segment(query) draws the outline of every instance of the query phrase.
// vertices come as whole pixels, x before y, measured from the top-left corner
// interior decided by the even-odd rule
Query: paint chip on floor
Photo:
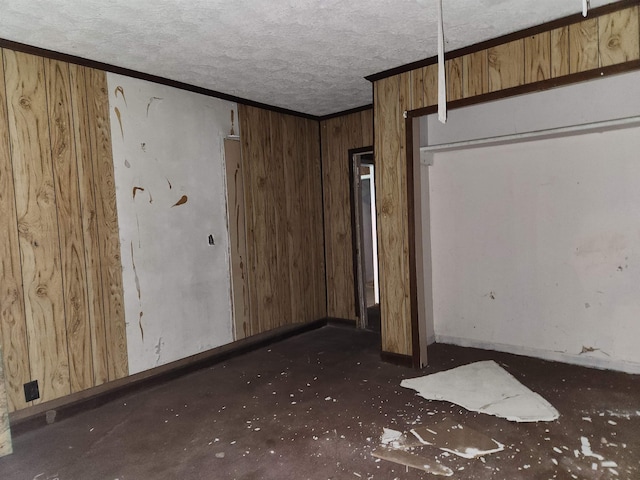
[[[428,400],[440,400],[452,402],[469,410],[496,416],[512,421],[521,422],[553,421],[559,417],[559,413],[552,405],[539,395],[526,387],[493,361],[482,361],[426,376],[403,380],[400,386],[416,390],[420,396]]]
[[[464,458],[470,459],[497,452],[504,450],[504,445],[471,428],[464,427],[448,419],[445,419],[437,424],[429,427],[419,427],[411,430],[411,433],[417,437],[423,444],[435,446],[445,452],[451,453]]]

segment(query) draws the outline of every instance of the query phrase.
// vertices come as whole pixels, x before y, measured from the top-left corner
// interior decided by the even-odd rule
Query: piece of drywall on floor
[[[223,140],[231,128],[230,113],[237,105],[226,101],[115,74],[108,74],[115,180],[122,255],[125,312],[130,375],[201,352],[232,341],[232,319],[230,293],[229,239],[226,212],[225,175],[223,156]],[[208,243],[211,234],[214,245]]]
[[[435,153],[430,171],[430,193],[434,315],[437,341],[492,348],[630,372],[640,372],[640,351],[637,340],[640,336],[640,195],[640,126],[618,130]]]

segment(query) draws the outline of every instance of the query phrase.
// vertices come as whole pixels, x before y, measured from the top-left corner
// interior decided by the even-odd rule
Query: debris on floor
[[[421,397],[430,400],[440,400],[452,402],[469,410],[496,416],[512,421],[521,422],[553,421],[559,417],[559,413],[552,405],[539,395],[523,385],[494,361],[481,361],[426,376],[403,380],[400,386],[416,390]]]
[[[440,464],[434,459],[428,459],[420,455],[403,450],[384,447],[382,447],[372,452],[374,457],[421,470],[435,475],[444,476],[449,476],[453,475],[453,471],[449,468]]]
[[[470,459],[479,457],[504,450],[504,445],[489,437],[471,428],[465,427],[452,421],[448,418],[435,425],[418,427],[411,430],[411,433],[422,443],[428,445],[433,445],[442,450],[464,458]]]
[[[453,472],[450,468],[441,464],[437,458],[433,455],[434,451],[430,452],[423,447],[432,447],[448,453],[442,455],[454,454],[463,458],[472,459],[504,450],[504,445],[471,428],[464,427],[450,419],[446,418],[424,426],[418,426],[406,433],[391,429],[383,428],[383,433],[380,438],[381,447],[371,453],[375,457],[422,470],[435,475],[451,476]]]

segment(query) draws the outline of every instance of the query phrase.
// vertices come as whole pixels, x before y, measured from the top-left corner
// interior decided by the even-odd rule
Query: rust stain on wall
[[[116,98],[118,97],[118,93],[120,93],[121,94],[126,106],[128,106],[127,103],[126,98],[123,87],[121,86],[117,86],[115,89],[115,90],[114,94]]]
[[[122,124],[121,115],[119,110],[118,107],[115,107],[114,110],[116,114],[119,124],[121,132],[122,138],[124,139],[123,127]]]
[[[179,206],[184,204],[187,203],[188,199],[189,198],[185,195],[184,195],[171,207]]]
[[[145,191],[144,187],[134,186],[132,190],[132,196],[134,200],[136,195],[136,194],[138,190],[143,191]]]

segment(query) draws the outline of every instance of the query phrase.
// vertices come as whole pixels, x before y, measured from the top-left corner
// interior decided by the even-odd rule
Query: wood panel
[[[492,92],[521,85],[525,82],[524,73],[524,41],[521,39],[493,47],[488,50],[489,91]]]
[[[290,319],[289,324],[295,319],[303,319],[307,317],[308,313],[309,300],[312,296],[311,287],[311,276],[303,270],[305,249],[302,245],[309,245],[309,237],[305,238],[304,231],[310,229],[309,216],[303,210],[307,203],[304,198],[305,176],[305,165],[303,153],[306,152],[306,144],[296,140],[306,138],[306,125],[291,116],[281,115],[279,119],[282,127],[282,160],[285,184],[282,191],[286,193],[285,204],[286,236],[283,241],[287,248],[287,262],[285,271],[288,275],[288,293],[290,300],[290,311],[286,313]]]
[[[531,83],[546,80],[551,78],[551,32],[545,32],[524,38],[525,62],[525,83]]]
[[[7,393],[5,385],[5,371],[2,359],[3,357],[3,351],[0,346],[0,457],[8,455],[13,452],[11,434],[9,420],[9,410],[7,397]]]
[[[569,26],[555,29],[550,32],[551,38],[551,77],[555,78],[570,74],[569,73]]]
[[[569,59],[570,73],[577,73],[596,68],[599,66],[598,39],[598,18],[591,18],[569,26]]]
[[[349,161],[348,155],[349,145],[348,136],[350,118],[340,117],[321,122],[323,175],[325,231],[326,259],[327,316],[355,320],[356,314],[354,291],[354,274],[353,267],[351,216],[350,208]]]
[[[105,73],[94,69],[86,69],[86,83],[88,106],[92,160],[96,192],[96,208],[99,236],[102,293],[105,319],[106,342],[109,347],[108,366],[110,381],[128,375],[128,365],[126,335],[123,302],[122,273],[115,189],[111,142],[107,85]]]
[[[224,145],[226,174],[227,182],[227,198],[229,225],[231,269],[233,296],[234,338],[236,340],[249,336],[250,315],[248,279],[245,270],[246,266],[247,248],[246,244],[245,193],[240,144],[237,139],[224,139]]]
[[[438,101],[438,69],[437,64],[433,64],[423,68],[423,78],[425,93],[425,102],[426,106],[436,105]]]
[[[6,392],[10,411],[26,407],[23,391],[23,384],[30,381],[30,365],[26,329],[20,253],[15,205],[14,182],[12,170],[6,97],[5,92],[3,51],[0,49],[0,218],[3,222],[0,227],[0,333],[6,383]]]
[[[447,91],[447,101],[454,101],[463,98],[463,57],[456,57],[445,62]]]
[[[308,161],[308,167],[306,173],[306,191],[308,195],[307,200],[310,213],[308,217],[311,224],[308,231],[312,251],[308,254],[312,260],[310,275],[313,279],[312,287],[314,307],[312,313],[312,319],[323,318],[327,316],[327,295],[325,255],[324,224],[322,172],[320,146],[320,126],[318,122],[311,120],[306,120],[306,157]],[[370,109],[369,114],[361,113],[361,117],[370,119],[370,129],[372,129],[372,118]],[[368,135],[372,136],[371,130]]]
[[[325,230],[328,309],[328,316],[352,320],[356,320],[355,290],[355,280],[353,264],[350,183],[348,150],[373,145],[373,128],[372,109],[361,112],[327,120],[321,122],[322,160]]]
[[[407,298],[408,292],[408,272],[404,265],[407,259],[404,255],[406,233],[403,229],[403,218],[406,214],[405,191],[402,190],[403,174],[406,175],[406,167],[400,153],[405,140],[402,136],[402,114],[400,102],[400,86],[398,77],[391,77],[376,82],[374,86],[374,103],[375,161],[377,169],[376,188],[378,211],[378,234],[382,346],[383,351],[406,355],[411,353],[411,329]]]
[[[90,119],[88,115],[88,101],[86,87],[86,80],[87,68],[74,65],[70,65],[70,78],[72,93],[72,103],[74,123],[74,137],[77,162],[79,185],[79,193],[82,210],[82,228],[88,301],[88,319],[90,327],[93,380],[94,386],[100,385],[109,381],[108,360],[108,346],[106,342],[106,331],[103,298],[101,265],[100,258],[100,247],[96,201],[96,190],[90,134]]]
[[[638,34],[639,28],[639,6],[634,7],[598,17],[599,43],[600,66],[608,66],[632,60],[636,60],[640,58],[640,35]]]
[[[255,334],[289,324],[312,321],[326,316],[326,306],[324,272],[324,243],[322,237],[322,203],[317,122],[239,104],[243,168],[245,172],[248,265],[251,315],[250,332]]]
[[[46,59],[45,64],[48,115],[50,127],[51,144],[60,245],[66,326],[66,335],[68,346],[71,393],[76,392],[93,386],[93,372],[88,304],[81,208],[78,190],[79,186],[73,126],[69,67],[67,63]]]
[[[463,67],[463,98],[484,94],[488,92],[488,55],[486,50],[472,53],[462,57]]]
[[[420,108],[425,107],[426,97],[425,92],[423,68],[415,69],[410,72],[411,77],[412,91],[412,99],[411,108],[412,110]]]
[[[25,297],[25,313],[29,351],[31,378],[39,380],[40,392],[40,401],[50,400],[70,393],[68,354],[66,331],[55,193],[47,112],[44,63],[42,58],[6,50],[4,54],[9,124],[11,143],[16,206],[22,265],[22,273]]]

